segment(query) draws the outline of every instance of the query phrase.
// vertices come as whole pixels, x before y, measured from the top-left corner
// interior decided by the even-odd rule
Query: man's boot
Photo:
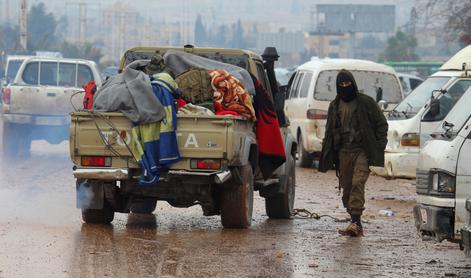
[[[352,215],[351,217],[352,221],[351,222],[346,228],[340,229],[338,230],[339,234],[343,235],[344,236],[349,236],[356,237],[363,236],[363,229],[361,223],[361,216],[359,215]]]

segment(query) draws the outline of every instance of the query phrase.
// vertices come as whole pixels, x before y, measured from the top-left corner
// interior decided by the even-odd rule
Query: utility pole
[[[27,49],[27,0],[21,0],[20,5],[20,45],[22,49],[22,50],[26,51]]]
[[[91,5],[95,5],[99,7],[100,7],[100,4],[95,3],[79,2],[68,2],[67,4],[66,2],[66,7],[69,6],[78,6],[79,12],[79,23],[78,28],[79,26],[78,35],[78,41],[80,45],[84,45],[86,41],[86,37],[87,31],[86,33],[87,25],[87,16],[88,6]]]

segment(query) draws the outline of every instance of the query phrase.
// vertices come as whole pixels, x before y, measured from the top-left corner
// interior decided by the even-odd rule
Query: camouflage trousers
[[[361,215],[364,209],[365,199],[365,184],[369,176],[369,166],[367,157],[364,151],[360,150],[356,151],[341,151],[339,153],[339,183],[343,191],[342,200],[344,206],[350,215]]]

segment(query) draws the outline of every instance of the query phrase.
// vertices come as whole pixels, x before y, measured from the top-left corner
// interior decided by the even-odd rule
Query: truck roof
[[[137,53],[148,54],[149,57],[155,54],[159,54],[163,55],[167,50],[175,50],[184,51],[189,53],[193,53],[198,55],[205,54],[228,55],[240,56],[244,56],[248,59],[253,59],[262,60],[261,56],[254,52],[247,50],[240,49],[222,48],[216,48],[196,47],[188,45],[183,47],[135,47],[130,49],[126,51],[121,59],[119,67],[121,71],[131,60],[127,58],[131,55],[129,54]]]
[[[351,70],[355,70],[376,71],[389,73],[396,74],[396,73],[392,67],[385,65],[366,60],[354,59],[325,58],[322,59],[318,58],[314,58],[310,61],[305,63],[298,67],[298,70],[316,70],[320,71],[325,70],[337,70],[342,69]]]
[[[90,60],[81,59],[67,58],[56,58],[50,57],[32,56],[27,56],[25,62],[35,61],[50,62],[63,62],[76,63],[95,64],[95,62]]]

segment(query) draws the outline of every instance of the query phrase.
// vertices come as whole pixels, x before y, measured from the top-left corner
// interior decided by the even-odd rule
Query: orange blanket
[[[238,113],[249,120],[254,121],[256,120],[255,113],[251,98],[248,92],[240,81],[226,71],[221,69],[209,70],[211,78],[211,84],[214,90],[214,98],[215,106],[218,103],[222,110],[229,111],[233,111]]]

